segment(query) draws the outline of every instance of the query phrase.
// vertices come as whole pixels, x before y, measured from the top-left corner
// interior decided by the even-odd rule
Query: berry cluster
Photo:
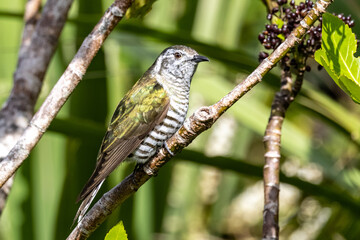
[[[332,14],[335,16],[336,16],[351,28],[354,27],[355,23],[354,20],[351,19],[351,15],[347,16],[347,17],[342,13],[337,15],[334,13]]]
[[[307,0],[296,5],[294,0],[291,0],[288,4],[288,0],[276,0],[279,7],[272,8],[272,12],[268,14],[267,19],[274,22],[282,22],[283,23],[281,27],[277,24],[266,24],[265,30],[260,33],[258,37],[259,40],[266,49],[276,49],[281,43],[300,23],[300,22],[314,6],[314,4],[311,0]],[[320,17],[317,24],[312,26],[308,31],[306,35],[298,46],[296,50],[298,53],[305,57],[313,57],[315,51],[321,47],[322,18]],[[350,27],[354,27],[354,20],[352,20],[350,16],[345,17],[343,13],[336,16],[345,22]],[[268,57],[268,52],[260,52],[259,57],[259,62]],[[287,55],[287,59],[282,59],[292,65],[296,65],[295,59],[290,59]],[[305,68],[310,72],[310,67],[308,66]],[[273,18],[281,19],[281,21],[277,21]]]

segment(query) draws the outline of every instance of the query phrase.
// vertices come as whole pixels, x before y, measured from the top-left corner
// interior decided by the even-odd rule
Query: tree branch
[[[28,0],[26,4],[25,11],[23,16],[25,24],[23,32],[21,45],[20,47],[19,56],[23,56],[26,55],[27,50],[31,44],[31,38],[34,31],[39,18],[41,2],[41,0]]]
[[[278,219],[279,211],[280,171],[280,162],[281,154],[280,150],[281,142],[282,127],[286,112],[288,108],[300,91],[303,81],[304,74],[306,70],[306,63],[307,57],[301,54],[295,54],[295,57],[297,73],[295,82],[292,82],[292,78],[290,70],[290,66],[286,66],[286,62],[283,60],[280,92],[276,93],[272,104],[270,116],[263,140],[265,149],[265,163],[263,171],[264,179],[264,192],[263,239],[279,239],[279,232]]]
[[[11,93],[8,99],[0,111],[0,157],[5,157],[18,140],[32,118],[34,106],[40,92],[44,76],[50,61],[55,51],[58,39],[65,23],[67,14],[73,0],[60,1],[50,0],[46,3],[41,19],[39,19],[40,0],[28,0],[25,11],[24,18],[25,25],[23,31],[22,40],[19,52],[17,68],[14,75],[14,85]],[[13,177],[0,189],[0,214],[4,207],[13,182]]]
[[[298,93],[300,91],[306,66],[302,64],[297,75],[296,82],[292,83],[292,78],[290,70],[282,70],[281,83],[280,91],[276,93],[272,104],[270,117],[265,132],[263,140],[265,148],[265,163],[263,171],[264,177],[264,204],[263,239],[279,239],[279,233],[278,219],[279,209],[279,199],[280,181],[279,177],[280,169],[280,162],[281,152],[280,154],[281,132],[283,123],[287,109]]]
[[[0,186],[2,186],[16,171],[27,157],[32,149],[40,139],[43,134],[77,85],[81,80],[89,65],[104,41],[117,24],[123,17],[128,7],[132,4],[133,0],[116,0],[108,9],[93,30],[84,41],[73,59],[44,102],[38,111],[34,116],[17,143],[6,157],[0,160]],[[62,1],[55,1],[56,2],[64,2]]]
[[[245,94],[261,81],[262,77],[293,47],[298,43],[310,27],[325,10],[333,0],[320,0],[302,21],[301,23],[289,36],[268,58],[264,59],[261,63],[243,82],[238,85],[218,102],[211,106],[198,109],[190,118],[186,119],[184,124],[174,136],[170,138],[167,142],[168,147],[173,153],[177,153],[187,146],[201,133],[211,127],[220,116]],[[148,180],[159,171],[162,166],[172,157],[165,148],[161,148],[155,156],[141,168],[137,168],[119,184],[101,197],[101,198],[89,211],[68,237],[67,240],[78,239],[86,239],[106,218],[115,208],[123,202]]]

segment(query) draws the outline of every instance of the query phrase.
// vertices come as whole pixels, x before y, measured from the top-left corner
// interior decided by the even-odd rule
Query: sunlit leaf
[[[277,25],[277,26],[280,30],[284,24],[283,20],[282,19],[275,16],[273,16],[272,19],[272,23]],[[285,36],[282,34],[278,34],[277,37],[284,41],[285,40]]]
[[[157,0],[135,0],[131,7],[130,7],[126,13],[126,16],[129,18],[138,17],[142,17],[146,15],[152,8],[153,3]]]
[[[315,60],[323,66],[338,86],[348,94],[355,102],[360,103],[360,58],[353,57],[357,47],[357,42],[354,34],[349,27],[336,17],[330,14],[323,14],[322,41],[322,46],[315,54]]]
[[[107,234],[105,237],[105,240],[128,240],[127,235],[122,221],[121,220],[118,224],[111,228],[111,229]]]

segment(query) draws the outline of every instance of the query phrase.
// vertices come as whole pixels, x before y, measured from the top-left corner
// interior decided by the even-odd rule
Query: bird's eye
[[[182,56],[182,54],[178,52],[175,52],[174,55],[176,59],[180,59]]]

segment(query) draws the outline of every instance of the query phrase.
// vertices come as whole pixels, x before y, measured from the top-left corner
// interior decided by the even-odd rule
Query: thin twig
[[[25,10],[24,19],[25,24],[19,54],[17,68],[14,75],[14,85],[11,93],[8,99],[0,111],[0,157],[5,157],[16,143],[29,123],[33,115],[33,110],[41,88],[44,76],[50,61],[55,51],[58,39],[66,20],[67,13],[73,0],[60,1],[50,0],[46,3],[41,19],[39,13],[41,4],[41,0],[28,0]],[[13,182],[12,176],[0,190],[0,215],[4,207]]]
[[[214,124],[216,120],[238,100],[258,83],[259,83],[264,75],[293,47],[298,43],[310,27],[325,10],[333,0],[320,0],[302,21],[301,23],[277,49],[267,58],[241,83],[218,102],[211,106],[198,109],[190,118],[186,119],[185,123],[176,134],[167,141],[167,145],[173,153],[177,153],[192,142],[195,138]],[[86,239],[106,218],[112,211],[130,196],[148,180],[160,170],[160,169],[171,157],[168,151],[163,147],[154,157],[141,168],[138,168],[115,187],[101,197],[101,198],[90,210],[72,232],[67,239],[69,240],[76,239]]]
[[[32,119],[30,123],[19,140],[7,156],[0,161],[0,186],[2,186],[16,171],[27,157],[32,149],[39,140],[59,111],[77,85],[81,80],[93,58],[107,37],[124,15],[129,6],[132,4],[133,0],[116,0],[108,9],[93,30],[84,41],[75,56],[42,105]],[[59,3],[64,1],[55,1]]]

